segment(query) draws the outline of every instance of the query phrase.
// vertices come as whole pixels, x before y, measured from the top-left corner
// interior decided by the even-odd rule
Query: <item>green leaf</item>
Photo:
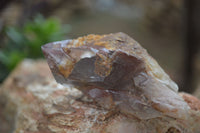
[[[37,15],[34,19],[35,20],[26,22],[24,26],[20,28],[11,26],[6,28],[7,42],[6,46],[3,51],[0,51],[0,63],[5,65],[6,66],[1,68],[9,68],[7,69],[11,70],[23,59],[27,57],[30,58],[38,58],[43,57],[41,49],[41,46],[47,43],[54,41],[62,40],[65,39],[65,35],[70,32],[71,28],[70,25],[61,25],[61,23],[56,19],[52,18],[46,19],[41,15]],[[0,72],[1,73],[5,70],[1,69]]]

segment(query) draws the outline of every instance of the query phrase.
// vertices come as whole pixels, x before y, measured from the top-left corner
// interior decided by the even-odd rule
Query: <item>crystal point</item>
[[[101,106],[107,109],[114,109],[126,114],[132,115],[140,119],[147,119],[165,116],[184,119],[189,107],[177,93],[178,89],[177,85],[169,77],[153,58],[134,40],[126,34],[120,32],[118,33],[103,35],[90,35],[71,40],[50,43],[43,46],[42,47],[43,52],[47,60],[51,70],[57,82],[63,84],[70,84],[80,90],[86,95],[93,99]]]

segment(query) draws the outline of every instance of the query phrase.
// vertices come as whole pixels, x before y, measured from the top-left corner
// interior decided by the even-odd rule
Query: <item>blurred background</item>
[[[158,62],[161,66],[179,86],[181,91],[191,92],[200,87],[200,1],[196,0],[37,0],[33,1],[29,0],[1,0],[0,3],[0,85],[13,69],[14,69],[17,64],[25,58],[31,58],[35,59],[43,57],[40,47],[49,42],[74,38],[88,34],[104,34],[118,32],[122,32],[126,33],[140,43]]]

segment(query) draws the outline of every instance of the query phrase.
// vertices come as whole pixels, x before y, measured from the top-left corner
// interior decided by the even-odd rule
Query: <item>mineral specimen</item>
[[[51,70],[57,82],[63,84],[70,84],[83,92],[84,94],[93,99],[101,106],[106,109],[118,111],[126,115],[132,116],[142,120],[157,118],[165,116],[171,118],[184,120],[188,118],[188,111],[190,108],[186,102],[177,94],[178,87],[169,77],[158,64],[137,42],[127,35],[121,32],[119,33],[104,35],[93,35],[93,34],[76,39],[56,42],[47,44],[41,47],[47,60]]]

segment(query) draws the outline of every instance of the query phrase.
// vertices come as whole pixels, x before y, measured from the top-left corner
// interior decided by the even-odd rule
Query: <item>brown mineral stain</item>
[[[72,64],[70,65],[68,65],[64,66],[64,67],[60,65],[58,68],[59,68],[59,72],[65,77],[67,78],[70,74],[72,72],[73,68],[74,65]]]
[[[112,59],[110,59],[107,57],[103,55],[99,54],[98,53],[98,57],[95,63],[95,73],[101,76],[108,76],[110,73],[112,69]]]
[[[90,34],[90,35],[83,37],[88,41],[94,41],[92,40],[96,41],[101,39],[105,36],[101,35],[103,36],[99,35]]]
[[[104,37],[103,35],[101,36],[102,35],[97,35],[91,34],[87,36],[79,37],[79,38],[72,41],[68,46],[79,47],[85,45],[85,43],[89,43],[93,41],[95,42],[98,41]]]

